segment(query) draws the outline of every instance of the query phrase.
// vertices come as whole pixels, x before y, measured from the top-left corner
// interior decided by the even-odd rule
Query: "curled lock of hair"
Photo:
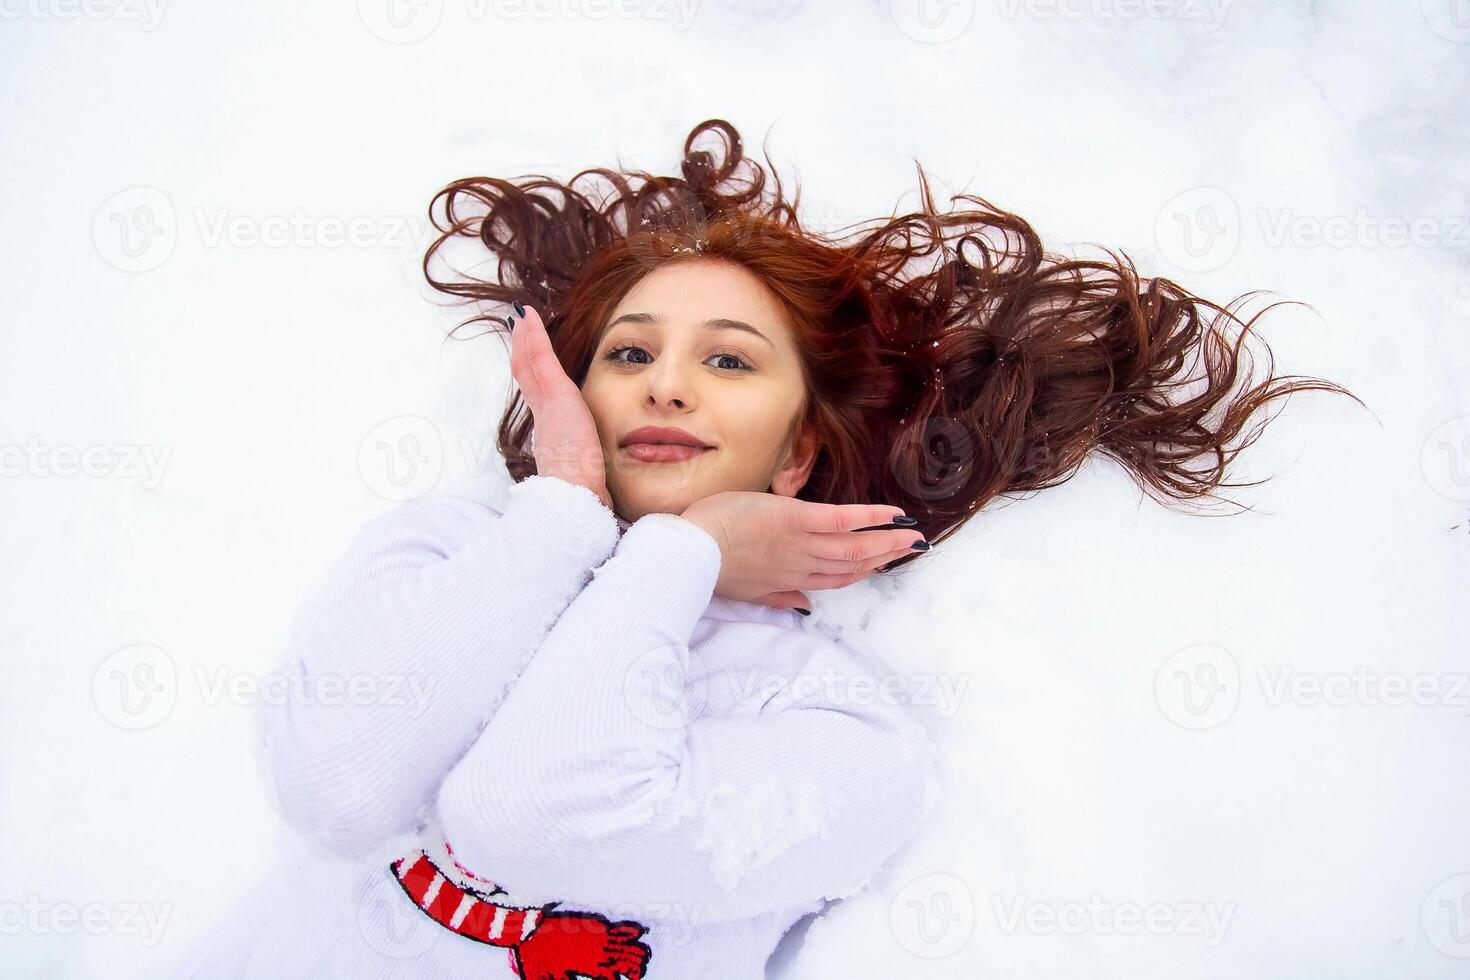
[[[424,254],[423,271],[431,286],[482,309],[450,331],[479,322],[503,332],[505,306],[518,299],[540,309],[557,355],[572,380],[583,383],[603,324],[624,295],[642,278],[666,262],[717,260],[738,264],[758,276],[787,312],[801,354],[806,396],[801,420],[815,427],[821,449],[799,498],[829,503],[884,503],[904,507],[930,542],[942,541],[997,496],[1029,493],[1063,483],[1093,451],[1116,459],[1139,487],[1165,504],[1220,497],[1218,490],[1262,483],[1226,481],[1227,470],[1275,415],[1246,426],[1268,404],[1309,389],[1357,397],[1334,382],[1274,372],[1274,359],[1253,327],[1273,303],[1244,320],[1239,313],[1260,290],[1219,306],[1162,277],[1143,278],[1129,257],[1104,249],[1106,259],[1069,258],[1047,252],[1031,224],[973,194],[954,195],[949,209],[937,208],[924,170],[918,166],[921,210],[822,232],[801,226],[799,184],[789,201],[776,169],[745,156],[740,135],[728,121],[713,118],[695,126],[685,141],[678,177],[592,167],[563,182],[544,175],[463,178],[437,192],[428,211],[439,235]],[[501,415],[497,445],[514,480],[535,473],[529,414],[518,392]],[[436,277],[431,268],[450,246],[467,246],[476,267],[494,259],[488,275]],[[1247,339],[1259,341],[1267,361],[1260,379]]]

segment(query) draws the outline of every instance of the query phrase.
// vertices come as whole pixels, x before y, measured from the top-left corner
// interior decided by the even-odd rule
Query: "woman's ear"
[[[793,447],[789,452],[787,461],[772,479],[771,492],[781,496],[793,497],[806,483],[814,464],[819,447],[816,430],[804,423]]]

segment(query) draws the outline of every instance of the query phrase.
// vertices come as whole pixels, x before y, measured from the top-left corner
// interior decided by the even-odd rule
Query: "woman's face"
[[[616,306],[604,327],[581,390],[597,426],[606,464],[608,489],[618,514],[630,522],[650,513],[680,513],[695,501],[727,489],[795,495],[808,477],[817,452],[812,432],[799,424],[805,398],[801,362],[783,309],[754,274],[733,263],[704,259],[667,263],[641,280]],[[627,444],[629,435],[642,427],[679,428],[709,447],[674,459],[674,451]]]

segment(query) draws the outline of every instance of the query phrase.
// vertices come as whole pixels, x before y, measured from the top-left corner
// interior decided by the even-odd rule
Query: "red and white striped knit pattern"
[[[392,868],[408,896],[431,917],[453,931],[469,938],[496,946],[511,947],[525,940],[534,932],[542,913],[542,908],[518,908],[489,902],[468,891],[449,879],[424,851],[419,850],[393,862]]]
[[[469,939],[507,949],[512,970],[524,980],[558,980],[575,975],[601,980],[642,980],[653,950],[639,939],[649,930],[635,921],[613,922],[598,913],[556,910],[558,901],[539,906],[515,906],[501,903],[515,898],[489,880],[473,874],[453,859],[447,842],[415,850],[388,866],[406,893],[418,907],[438,923]]]

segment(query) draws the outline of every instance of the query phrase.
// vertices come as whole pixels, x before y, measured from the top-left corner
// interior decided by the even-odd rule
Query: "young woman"
[[[1173,501],[1207,496],[1222,485],[1245,423],[1267,402],[1305,388],[1349,393],[1317,379],[1250,381],[1234,314],[1161,279],[1139,280],[1131,265],[1047,257],[1029,224],[971,197],[980,210],[937,212],[921,170],[924,209],[838,241],[803,229],[778,180],[772,194],[729,123],[711,119],[689,134],[679,178],[589,170],[564,185],[548,178],[459,180],[434,199],[440,236],[424,259],[435,288],[504,309],[519,395],[502,416],[498,439],[513,485],[421,497],[368,522],[300,623],[283,667],[302,691],[392,676],[418,680],[427,698],[391,703],[301,697],[266,716],[268,760],[283,816],[319,848],[250,904],[192,976],[759,978],[780,936],[802,916],[857,891],[918,829],[933,798],[934,749],[923,724],[881,691],[880,669],[843,644],[802,626],[811,590],[838,588],[913,560],[997,497],[1061,483],[1095,450],[1112,455],[1144,486]],[[473,240],[499,260],[493,277],[436,279],[431,262],[454,239]],[[723,138],[719,156],[694,147],[707,133]],[[609,193],[583,193],[589,175]]]

